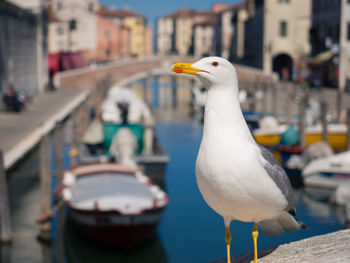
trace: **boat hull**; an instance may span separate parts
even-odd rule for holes
[[[322,173],[319,173],[307,176],[304,176],[303,181],[305,186],[315,187],[320,188],[333,189],[335,190],[341,183],[345,181],[350,180],[350,174],[348,173],[341,173],[326,172]]]
[[[257,143],[264,146],[273,146],[279,144],[281,140],[281,134],[255,134],[254,137]]]
[[[161,219],[162,215],[162,209],[138,215],[122,215],[118,213],[109,212],[87,211],[83,212],[70,208],[69,213],[69,217],[76,225],[82,234],[89,238],[107,246],[114,247],[124,250],[131,250],[139,246],[152,239],[156,234],[157,226]]]
[[[346,149],[347,145],[347,135],[344,133],[329,133],[328,138],[328,142],[331,147],[335,150],[337,151]],[[306,145],[310,145],[315,143],[320,142],[323,140],[322,135],[321,133],[308,133],[305,135],[305,139]]]

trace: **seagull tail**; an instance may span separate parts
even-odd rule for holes
[[[291,232],[298,230],[301,228],[305,228],[308,226],[302,222],[301,222],[296,219],[290,214],[287,212],[283,212],[280,216],[274,219],[266,220],[259,222],[259,225],[264,233],[264,234],[272,236],[278,236],[282,234],[286,231]]]

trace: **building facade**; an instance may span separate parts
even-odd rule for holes
[[[217,17],[214,13],[210,12],[202,12],[196,14],[193,20],[193,54],[197,57],[208,56],[212,56],[216,54],[216,33]]]
[[[194,52],[191,48],[193,45],[193,20],[196,13],[194,10],[186,9],[181,9],[177,11],[165,16],[158,18],[157,23],[157,50],[159,54],[165,54],[176,53],[180,55],[187,55]]]
[[[170,17],[161,17],[157,19],[157,50],[158,54],[162,55],[174,53],[175,51],[175,32],[174,19]]]
[[[139,15],[137,16],[131,16],[125,17],[123,21],[123,25],[124,25],[130,29],[130,49],[131,55],[136,56],[145,56],[146,54],[146,21],[144,17]]]
[[[339,88],[342,90],[350,91],[350,0],[342,0],[341,7],[340,38],[340,42],[339,77]]]
[[[246,0],[246,6],[242,5],[235,13],[232,19],[233,37],[231,59],[239,63],[263,69],[266,73],[278,72],[281,78],[291,79],[294,74],[300,74],[305,67],[302,63],[310,52],[309,33],[311,26],[311,0],[256,0],[254,1]]]
[[[108,9],[102,5],[98,12],[99,15],[113,22],[117,25],[124,27],[123,32],[124,36],[121,39],[121,45],[125,47],[128,45],[128,47],[130,54],[128,55],[139,56],[144,56],[146,53],[146,19],[141,15],[134,11],[127,10]],[[125,42],[126,38],[126,34],[128,34],[128,38],[129,42],[127,45]],[[127,31],[125,30],[127,27]],[[122,49],[125,50],[125,48]]]
[[[150,26],[146,26],[145,43],[145,55],[148,56],[152,56],[154,54],[153,47],[153,32],[151,27]]]
[[[309,34],[311,26],[311,0],[278,0],[277,3],[273,0],[265,0],[264,11],[264,38],[263,45],[264,49],[263,56],[263,69],[269,73],[273,71],[277,72],[281,75],[284,74],[286,78],[292,78],[292,71],[299,71],[298,65],[310,52]]]
[[[56,21],[52,21],[50,28],[49,42],[50,52],[64,51],[81,52],[88,61],[94,60],[98,44],[98,32],[97,28],[98,24],[96,13],[99,7],[98,0],[50,0],[50,8],[55,17]]]
[[[31,97],[45,90],[48,82],[47,57],[47,28],[46,5],[40,5],[40,1],[18,1],[0,1],[0,95],[4,93],[10,86],[14,87],[17,91],[21,91],[25,93],[27,97]]]
[[[106,61],[118,59],[121,55],[120,37],[121,35],[121,25],[118,25],[107,19],[99,15],[97,18],[97,48],[94,59],[96,61]]]
[[[227,7],[219,12],[218,15],[217,40],[218,38],[217,51],[217,55],[224,57],[233,61],[237,63],[243,56],[244,54],[245,28],[245,23],[248,17],[248,13],[247,2],[243,2]]]
[[[331,87],[337,87],[339,78],[339,60],[338,62],[340,39],[340,24],[341,4],[342,0],[319,1],[313,0],[312,3],[312,26],[310,31],[311,53],[311,58],[309,61],[310,73],[310,82],[319,85]]]

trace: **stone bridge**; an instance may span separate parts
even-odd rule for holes
[[[109,75],[111,83],[116,83],[126,78],[131,79],[137,78],[149,75],[162,74],[175,74],[171,72],[171,65],[178,61],[189,62],[195,62],[199,58],[190,57],[168,56],[155,56],[141,59],[131,59],[123,61],[112,62],[104,65],[95,66],[58,73],[55,77],[55,85],[63,89],[69,89],[73,88],[84,89],[90,89],[97,85],[100,81]],[[272,74],[266,74],[257,69],[236,65],[240,83],[248,84],[265,83],[271,83],[277,78]]]

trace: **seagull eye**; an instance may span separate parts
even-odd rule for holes
[[[214,61],[213,63],[212,61],[212,66],[216,67],[220,64],[218,62]]]

